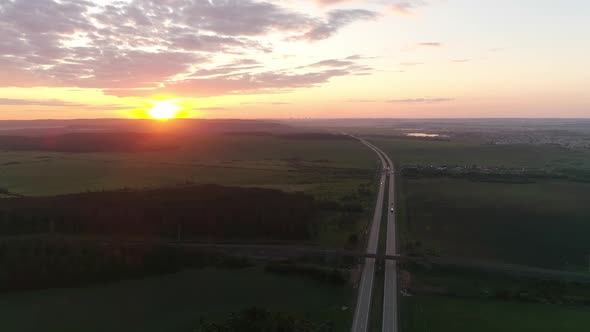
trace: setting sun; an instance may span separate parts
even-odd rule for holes
[[[165,100],[163,101],[158,101],[148,112],[151,117],[155,119],[162,120],[168,120],[177,117],[181,110],[181,107],[176,104],[176,101],[172,100]]]

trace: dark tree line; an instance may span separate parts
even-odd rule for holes
[[[139,191],[128,190],[74,194],[51,197],[30,197],[8,198],[0,200],[0,235],[52,233],[65,234],[120,235],[138,235],[176,238],[179,234],[184,238],[196,237],[253,238],[292,240],[309,239],[312,235],[315,218],[321,207],[311,196],[299,193],[285,193],[277,190],[203,185]]]
[[[357,140],[349,136],[327,133],[318,132],[296,133],[289,133],[266,131],[232,131],[225,133],[225,135],[232,136],[263,136],[274,137],[283,139],[300,140],[348,140],[350,141]]]
[[[265,310],[256,308],[252,308],[233,315],[225,321],[217,323],[202,322],[196,329],[197,332],[321,332],[319,331],[328,332],[333,331],[331,324],[324,324],[320,325],[297,317],[282,313],[275,313]]]
[[[31,238],[17,239],[13,238],[0,241],[0,292],[61,287],[70,287],[154,275],[178,272],[184,268],[199,268],[210,266],[225,268],[243,268],[251,265],[247,259],[204,252],[163,245],[141,245],[106,243],[88,241],[57,239],[37,239]]]
[[[288,262],[271,262],[266,265],[265,271],[283,275],[293,275],[307,277],[320,282],[338,285],[344,285],[349,281],[349,276],[347,272],[334,268],[328,268],[311,265],[299,264]]]

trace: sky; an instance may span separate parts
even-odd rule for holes
[[[162,101],[175,105],[182,117],[217,118],[589,118],[590,111],[590,2],[585,0],[405,0],[100,0],[0,0],[0,119],[115,118],[148,117],[150,108]]]

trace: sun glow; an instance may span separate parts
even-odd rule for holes
[[[177,117],[181,111],[181,107],[177,104],[175,100],[162,100],[164,101],[159,101],[154,104],[152,108],[148,112],[149,116],[155,119],[160,120],[167,120],[172,119]]]

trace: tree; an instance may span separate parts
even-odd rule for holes
[[[209,323],[203,322],[194,332],[308,332],[331,331],[331,328],[321,328],[314,323],[285,314],[281,313],[272,313],[266,310],[257,308],[251,308],[237,314],[233,314],[227,321],[219,323]]]

